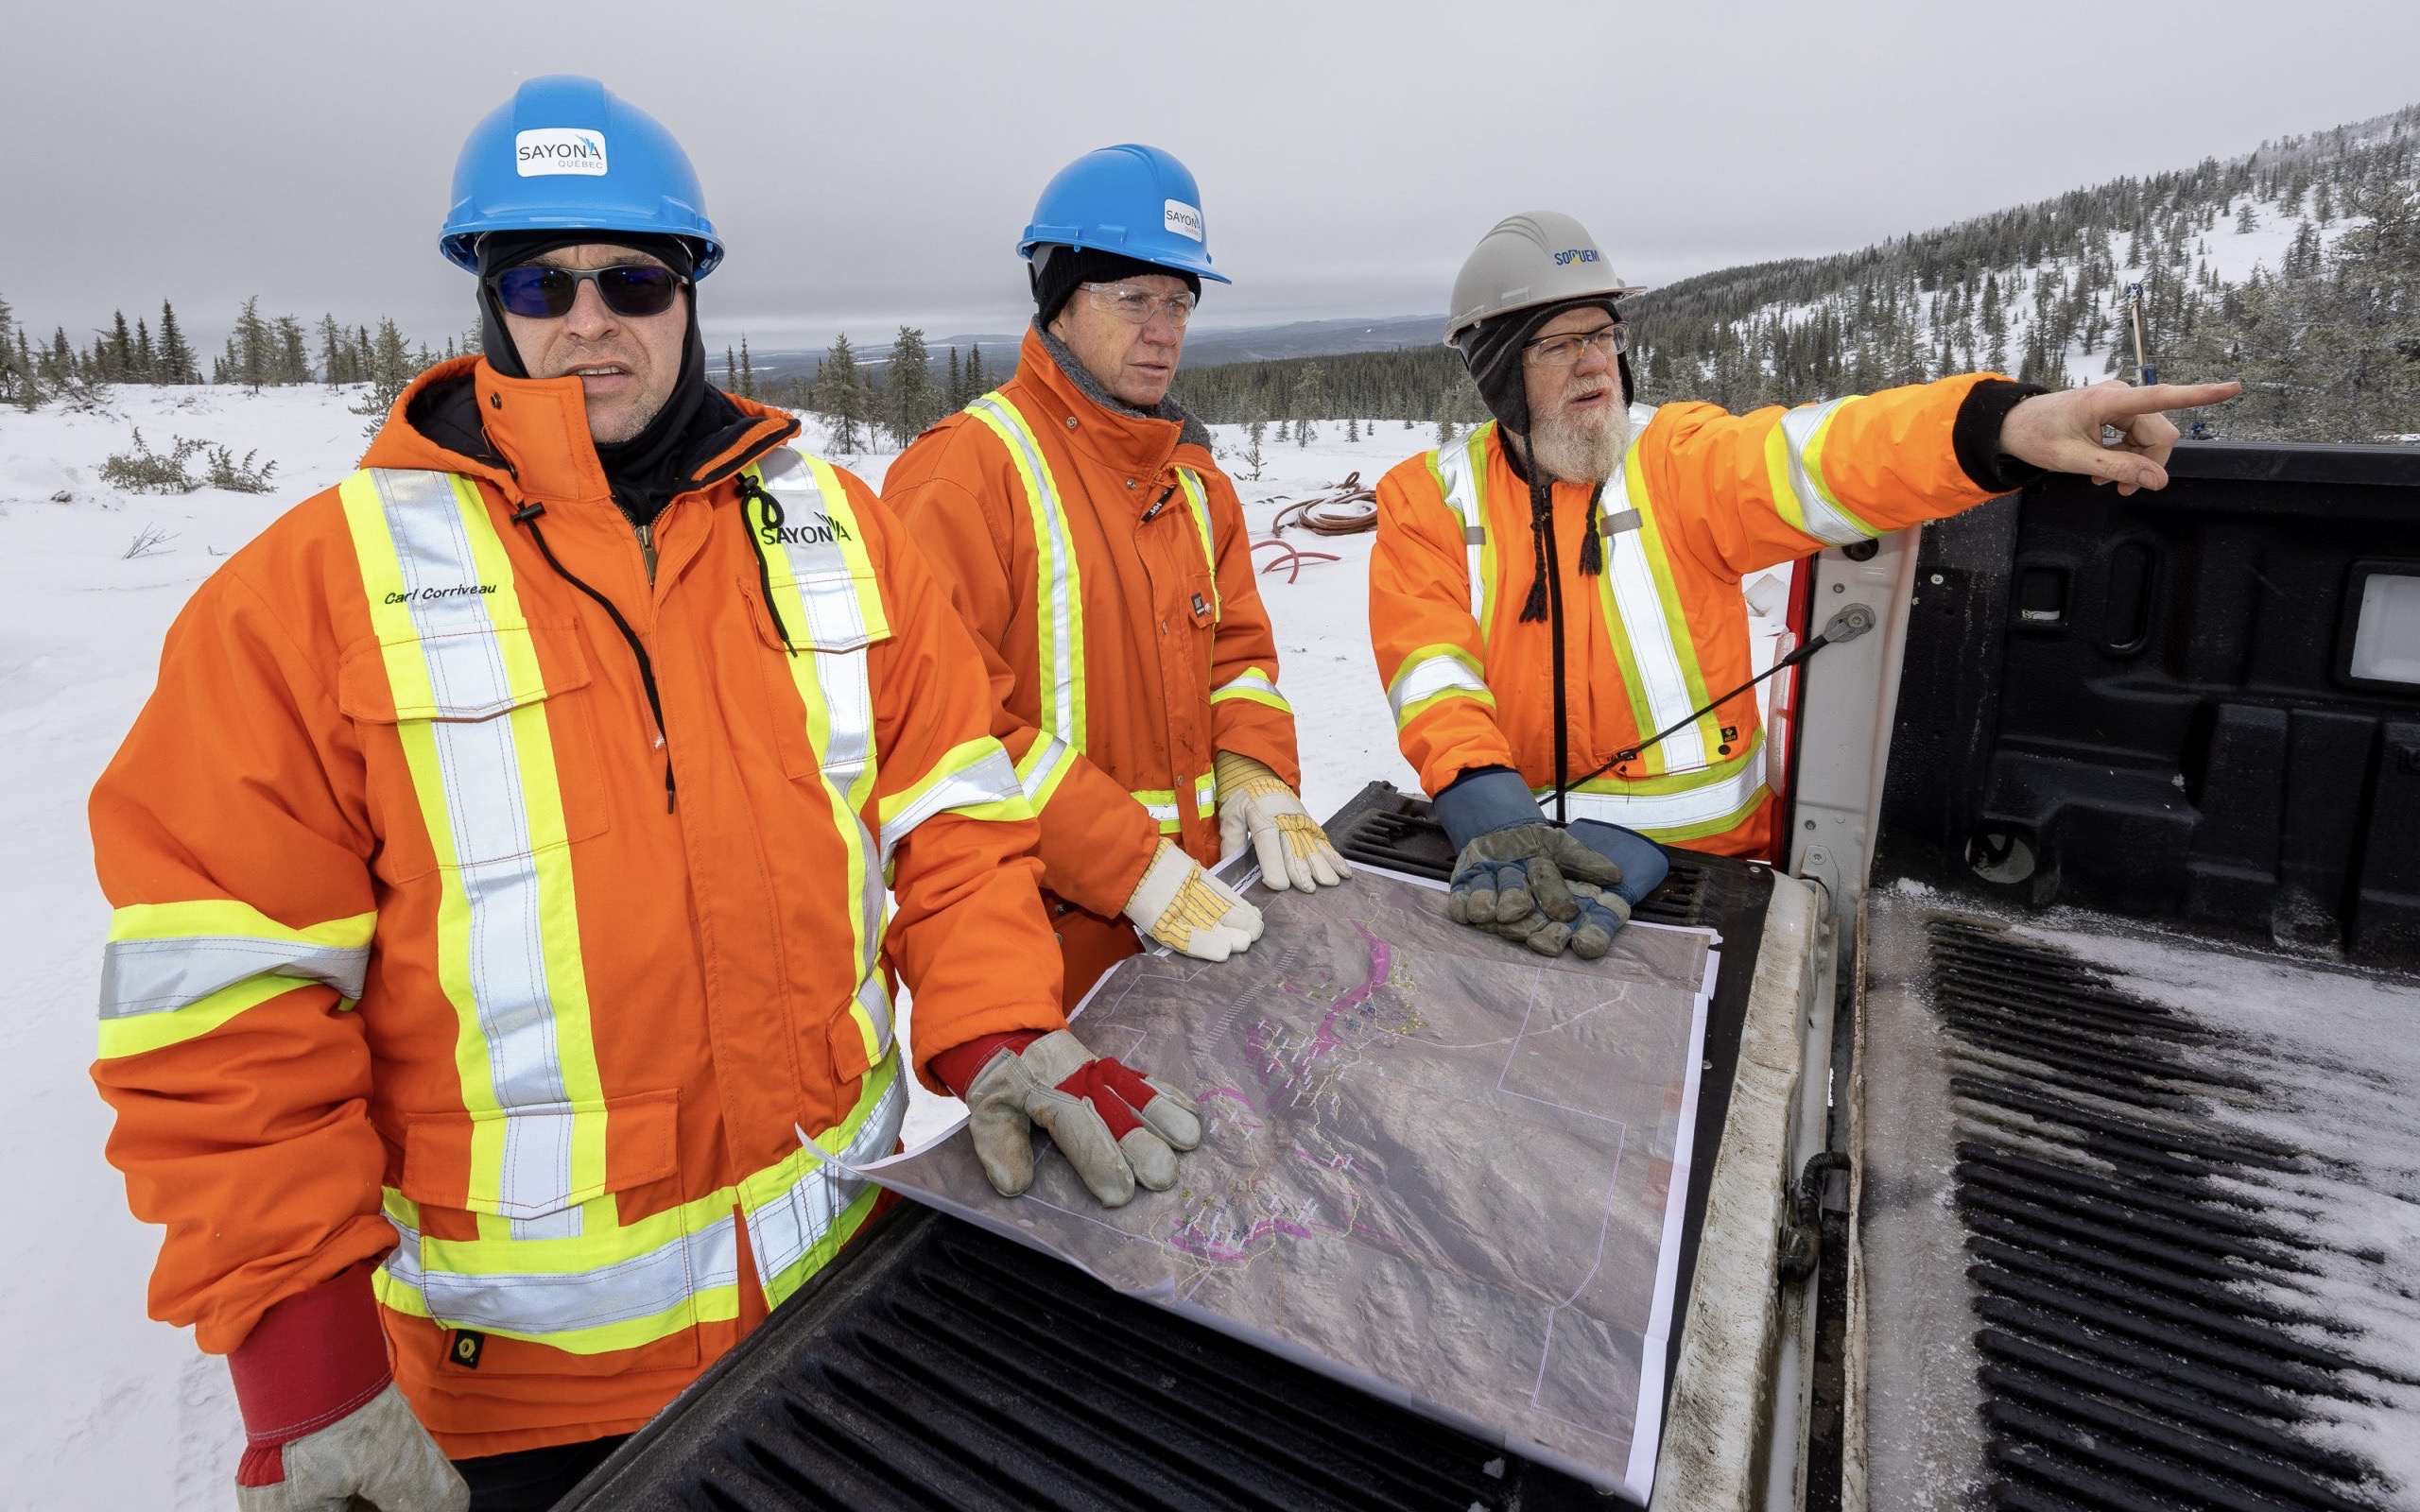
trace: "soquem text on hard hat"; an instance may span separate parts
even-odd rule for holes
[[[515,138],[516,170],[520,177],[558,175],[601,176],[608,173],[606,145],[602,132],[579,129],[540,129],[519,131]]]
[[[1172,198],[1164,200],[1164,224],[1167,231],[1201,243],[1204,239],[1201,212],[1196,206]]]
[[[853,540],[845,525],[819,513],[814,518],[817,523],[797,525],[763,524],[758,526],[759,539],[766,545],[808,545],[830,544],[838,541]]]
[[[1592,264],[1600,260],[1600,255],[1596,248],[1574,248],[1555,252],[1553,260],[1557,266],[1567,266],[1574,263]]]
[[[496,585],[484,583],[466,583],[446,587],[426,587],[400,592],[389,592],[383,601],[389,606],[412,603],[430,603],[475,594],[493,595],[497,591]]]

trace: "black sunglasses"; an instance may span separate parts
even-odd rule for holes
[[[502,307],[510,314],[534,318],[560,318],[573,308],[579,284],[593,281],[607,310],[627,318],[651,317],[667,311],[685,281],[667,268],[648,265],[618,266],[596,269],[572,269],[527,263],[499,271],[489,279]]]

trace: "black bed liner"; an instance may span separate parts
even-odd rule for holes
[[[902,1204],[872,1224],[859,1240],[572,1493],[563,1508],[848,1509],[1194,1509],[1433,1508],[1440,1512],[1546,1512],[1622,1504],[1577,1481],[1108,1288],[1071,1267],[930,1211]],[[1705,1196],[1724,1116],[1772,877],[1761,866],[1676,850],[1671,879],[1639,909],[1642,919],[1719,928],[1724,954],[1708,1027],[1674,1317],[1685,1317]],[[1328,822],[1329,832],[1350,858],[1442,879],[1452,852],[1423,803],[1374,782]]]

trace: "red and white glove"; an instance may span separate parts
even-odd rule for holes
[[[248,1445],[237,1469],[237,1503],[242,1512],[339,1512],[358,1498],[385,1512],[466,1512],[469,1488],[416,1418],[393,1382],[370,1281],[375,1262],[366,1261],[326,1282],[271,1307],[228,1360]]]
[[[1114,1058],[1095,1057],[1068,1031],[997,1033],[934,1055],[929,1069],[967,1103],[975,1149],[993,1186],[1004,1196],[1021,1195],[1031,1184],[1034,1173],[1030,1130],[1036,1125],[1048,1131],[1090,1191],[1106,1207],[1116,1208],[1131,1200],[1137,1185],[1159,1192],[1176,1184],[1176,1153],[1196,1148],[1202,1139],[1198,1108],[1184,1091],[1136,1073]]]

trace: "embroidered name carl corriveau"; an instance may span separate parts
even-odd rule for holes
[[[389,606],[417,602],[426,603],[471,594],[493,594],[498,591],[495,584],[467,583],[449,587],[425,587],[418,590],[399,593],[389,592],[383,601]]]

